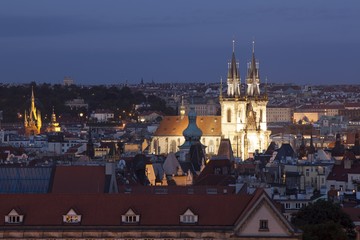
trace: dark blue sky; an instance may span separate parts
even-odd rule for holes
[[[262,82],[267,75],[269,82],[305,84],[360,84],[360,1],[318,0],[293,1],[285,0],[226,0],[130,0],[126,1],[114,0],[64,0],[58,1],[0,0],[0,75],[2,83],[25,83],[30,81],[56,83],[62,83],[63,76],[70,76],[79,84],[96,84],[131,83],[139,83],[142,78],[147,82],[218,82],[221,76],[226,77],[227,63],[231,56],[233,37],[236,41],[235,53],[240,62],[241,77],[244,82],[246,63],[250,58],[253,38],[256,42],[256,55],[260,62],[260,72]]]

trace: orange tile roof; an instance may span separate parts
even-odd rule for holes
[[[182,136],[183,132],[188,125],[188,117],[186,116],[182,118],[179,116],[168,116],[164,117],[154,135],[155,136]],[[198,127],[202,130],[204,136],[221,136],[221,116],[197,116],[196,122]]]

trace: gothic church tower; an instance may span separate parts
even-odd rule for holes
[[[244,160],[252,156],[255,150],[263,151],[267,148],[269,139],[270,131],[267,130],[266,117],[266,106],[268,101],[267,94],[260,94],[260,88],[259,65],[255,58],[255,53],[254,44],[253,42],[252,59],[248,66],[246,81],[247,87],[245,95],[241,95],[240,86],[241,86],[240,77],[239,66],[236,60],[234,50],[234,40],[232,58],[228,66],[227,88],[228,88],[226,97],[220,94],[221,114],[221,127],[222,137],[230,140],[235,156],[243,159]]]
[[[32,88],[31,103],[31,105],[29,111],[29,115],[25,109],[24,119],[25,135],[28,136],[33,135],[40,134],[42,125],[41,115],[40,111],[36,108],[35,103],[35,101],[34,92]]]

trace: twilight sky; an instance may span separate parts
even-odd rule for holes
[[[96,84],[139,83],[142,77],[145,82],[218,82],[221,76],[226,77],[227,63],[231,56],[232,48],[232,38],[236,40],[235,53],[240,63],[240,72],[243,83],[245,78],[246,62],[250,60],[253,37],[256,43],[255,52],[260,64],[260,72],[262,83],[267,75],[269,83],[324,84],[360,84],[360,0],[306,0],[302,1],[280,0],[129,0],[63,0],[59,1],[39,0],[0,0],[0,83],[27,83],[33,81],[40,83],[62,83],[64,76],[71,76],[77,84]]]

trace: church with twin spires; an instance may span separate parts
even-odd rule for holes
[[[269,142],[270,131],[267,130],[266,113],[266,106],[268,102],[267,93],[260,93],[260,85],[259,64],[255,57],[255,49],[253,41],[252,58],[247,67],[246,86],[246,93],[241,93],[241,80],[239,68],[239,64],[235,56],[234,40],[231,60],[228,64],[227,85],[227,91],[223,93],[223,82],[221,79],[219,100],[221,108],[221,116],[197,116],[196,123],[202,132],[201,143],[206,146],[206,153],[211,155],[217,154],[220,145],[221,139],[228,139],[230,140],[234,156],[244,160],[252,156],[257,150],[260,152],[267,149]],[[151,144],[151,152],[157,154],[166,154],[179,151],[179,148],[185,141],[183,133],[189,122],[187,117],[182,115],[178,116],[166,116],[160,124],[153,137]]]

